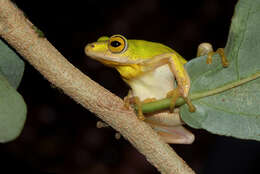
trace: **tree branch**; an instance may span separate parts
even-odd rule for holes
[[[173,150],[169,145],[165,144],[157,134],[153,131],[149,125],[142,121],[138,120],[133,110],[126,109],[122,100],[93,81],[68,62],[45,38],[38,35],[30,21],[24,17],[23,13],[9,0],[0,0],[0,36],[3,38],[48,80],[53,84],[61,89],[68,95],[87,109],[94,113],[112,127],[118,131],[137,148],[140,152],[146,156],[147,160],[153,164],[161,173],[188,174],[194,173],[178,155]]]

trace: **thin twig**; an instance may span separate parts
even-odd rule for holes
[[[24,16],[22,12],[14,6],[10,0],[0,0],[0,36],[3,38],[48,80],[53,84],[61,89],[68,95],[84,107],[92,112],[115,129],[128,140],[143,154],[144,154],[148,161],[152,163],[161,173],[176,174],[189,174],[194,173],[178,155],[173,150],[169,145],[165,144],[157,134],[153,131],[149,125],[142,121],[138,120],[133,110],[126,109],[122,100],[99,85],[82,73],[71,64],[43,37],[38,35],[33,26]]]

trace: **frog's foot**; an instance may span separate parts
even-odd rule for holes
[[[138,109],[138,118],[141,120],[145,120],[145,118],[142,111],[142,104],[148,103],[156,101],[156,98],[146,98],[145,100],[141,101],[140,101],[139,97],[135,97],[135,104],[137,105]]]
[[[141,101],[140,101],[139,97],[135,96],[131,97],[127,96],[124,98],[125,106],[125,107],[129,108],[131,106],[129,105],[135,104],[137,107],[137,115],[140,120],[145,120],[145,117],[142,111],[142,104],[148,103],[156,101],[156,98],[146,98],[145,100]]]
[[[180,92],[179,88],[175,88],[174,90],[168,92],[167,94],[167,98],[171,98],[170,97],[172,98],[170,105],[170,112],[173,112],[175,107],[176,102],[179,97],[182,97],[188,106],[190,112],[195,112],[196,110],[195,106],[191,103],[191,101],[189,97],[183,97]]]
[[[145,118],[142,111],[142,103],[139,98],[140,97],[135,96],[131,97],[127,96],[124,98],[124,104],[125,102],[124,106],[128,108],[130,108],[131,105],[134,104],[137,106],[137,115],[140,120],[145,120]]]
[[[215,53],[214,51],[208,53],[206,62],[207,64],[211,64],[212,62],[212,56],[217,53],[220,55],[221,59],[222,66],[225,68],[228,67],[229,64],[225,55],[224,50],[223,48],[218,48]]]
[[[130,105],[133,104],[134,100],[133,102],[133,97],[125,96],[127,97],[124,97],[123,101],[124,99],[124,106],[125,108],[130,109]]]
[[[138,118],[138,119],[143,120],[145,120],[145,118],[142,111],[142,103],[139,98],[140,97],[135,96],[134,98],[135,100],[135,104],[137,105],[138,111],[137,109],[138,115],[137,114]]]
[[[229,64],[224,52],[224,49],[222,48],[218,48],[215,52],[213,49],[211,44],[207,43],[201,43],[198,47],[197,56],[200,56],[207,55],[206,63],[209,64],[213,63],[212,62],[212,57],[213,55],[218,53],[220,55],[221,59],[222,65],[225,69],[226,66],[227,68]]]

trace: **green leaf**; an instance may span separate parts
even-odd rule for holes
[[[24,125],[26,118],[26,105],[21,95],[16,91],[21,81],[23,75],[24,69],[24,63],[18,55],[5,43],[0,39],[0,143],[4,143],[13,140],[18,136],[19,136]]]
[[[22,97],[9,83],[0,71],[0,141],[1,143],[6,142],[8,142],[15,139],[20,134],[25,122],[26,118],[26,105]]]
[[[19,85],[23,75],[24,69],[24,63],[20,57],[10,48],[0,39],[0,69],[5,77],[7,78],[9,82],[13,87],[17,89]]]
[[[206,57],[197,58],[187,63],[186,67],[191,79],[191,97],[196,108],[196,112],[190,113],[186,105],[181,105],[181,115],[183,120],[192,127],[205,129],[213,133],[247,139],[251,139],[260,141],[260,77],[260,0],[253,1],[241,0],[236,5],[235,13],[233,17],[228,40],[225,50],[230,64],[229,68],[223,68],[221,64],[219,56],[214,56],[212,65],[206,65]]]

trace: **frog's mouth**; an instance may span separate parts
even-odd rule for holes
[[[106,64],[107,65],[114,66],[123,65],[127,65],[138,64],[142,62],[142,61],[128,59],[127,57],[118,57],[118,55],[109,54],[108,56],[108,54],[104,54],[102,51],[102,53],[94,52],[94,53],[90,51],[86,50],[85,51],[86,55],[87,55],[93,59],[94,59],[101,62],[102,63]]]

